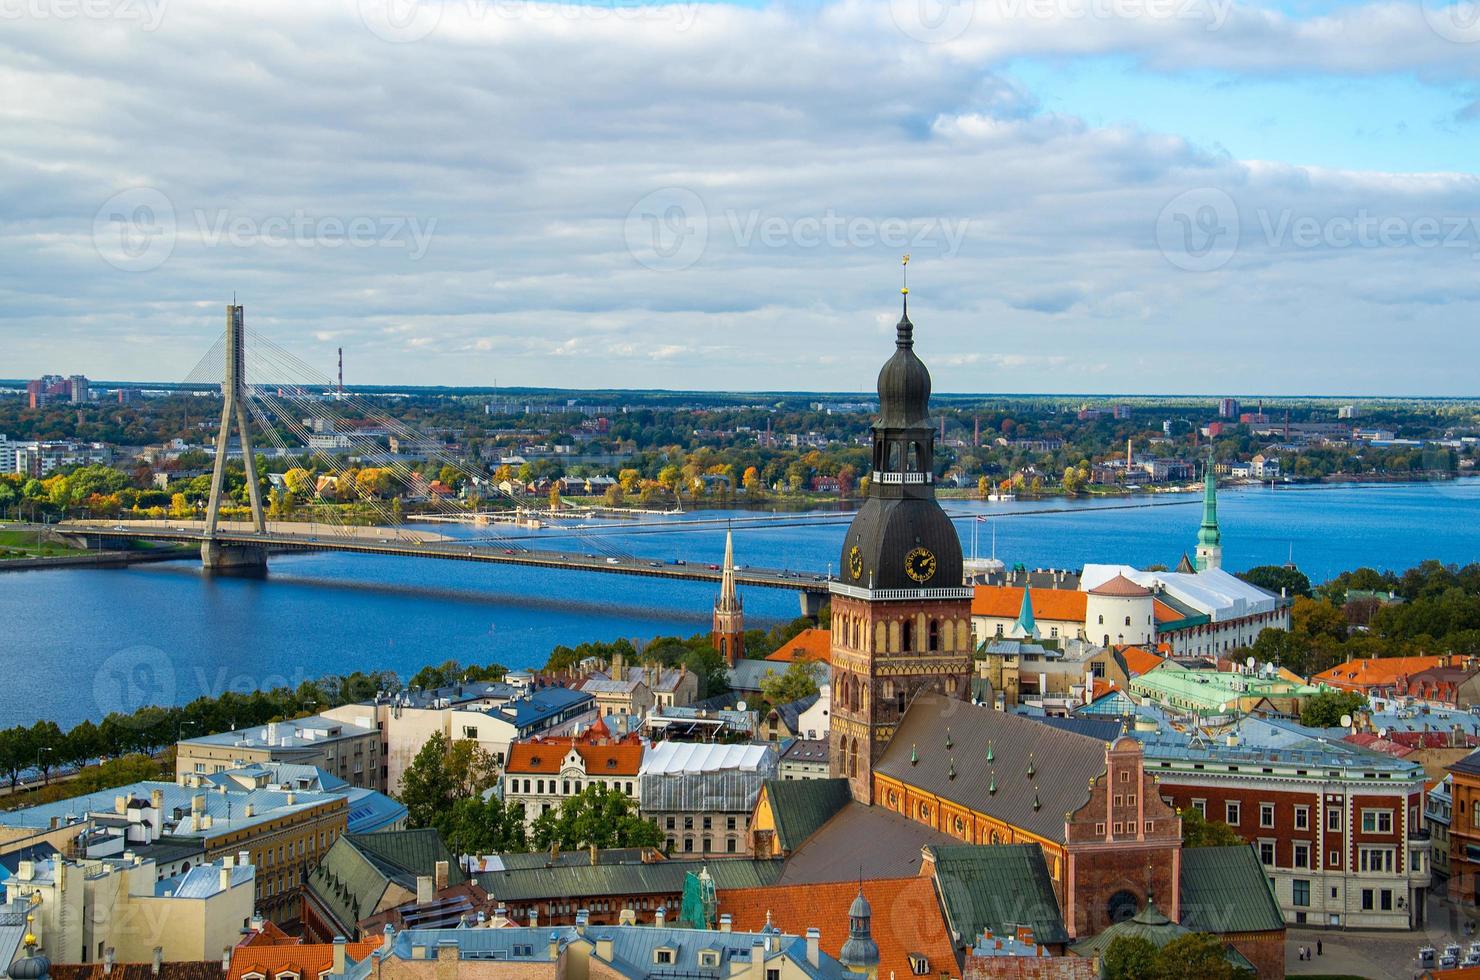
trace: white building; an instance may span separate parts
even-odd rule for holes
[[[1087,564],[1081,574],[1080,588],[1092,596],[1097,588],[1121,577],[1148,590],[1146,615],[1152,615],[1149,606],[1153,599],[1170,600],[1168,604],[1185,612],[1184,619],[1156,623],[1156,641],[1169,643],[1175,656],[1210,656],[1221,655],[1252,644],[1264,628],[1289,629],[1289,604],[1285,599],[1250,584],[1217,567],[1196,572],[1139,571],[1127,565]],[[1100,641],[1093,620],[1087,626],[1092,641]]]
[[[558,808],[568,799],[595,785],[622,793],[639,805],[641,798],[641,770],[648,748],[639,738],[613,739],[603,720],[598,722],[577,736],[538,738],[512,745],[504,769],[504,800],[523,805],[527,830],[544,813]]]
[[[656,821],[665,834],[669,851],[687,856],[716,855],[736,855],[745,853],[751,812],[764,780],[777,776],[779,756],[771,745],[734,745],[703,743],[663,742],[654,745],[643,761],[640,789],[642,815]]]

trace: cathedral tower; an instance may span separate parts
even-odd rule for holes
[[[880,414],[872,429],[873,456],[867,498],[848,530],[842,548],[839,578],[831,584],[831,706],[829,744],[831,775],[849,778],[855,800],[872,801],[872,765],[882,752],[910,700],[921,690],[932,690],[954,698],[967,699],[973,658],[970,617],[971,588],[964,586],[962,549],[955,529],[934,497],[935,433],[929,418],[930,375],[914,352],[913,326],[908,316],[906,307],[897,327],[896,351],[879,372]]]

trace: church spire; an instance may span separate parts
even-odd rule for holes
[[[1014,626],[1014,633],[1026,639],[1036,639],[1040,636],[1033,611],[1030,587],[1025,584],[1018,618]]]
[[[712,631],[712,644],[728,664],[732,665],[744,655],[743,604],[736,587],[732,532],[727,529],[725,550],[720,593],[714,604]]]
[[[1203,515],[1197,538],[1196,565],[1198,571],[1221,568],[1221,535],[1217,515],[1216,488],[1216,478],[1212,448],[1210,447],[1204,470],[1204,492]]]

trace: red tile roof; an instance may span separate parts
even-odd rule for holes
[[[1128,671],[1132,677],[1139,676],[1157,668],[1166,662],[1164,658],[1139,646],[1127,646],[1120,649]]]
[[[551,738],[538,741],[511,744],[505,771],[509,773],[556,774],[560,772],[564,758],[572,746],[570,738]],[[643,746],[633,742],[607,745],[575,744],[575,749],[583,760],[588,775],[637,776],[641,766],[643,755]]]
[[[921,953],[929,960],[929,975],[958,974],[952,942],[930,877],[865,880],[861,886],[872,909],[871,931],[880,953],[878,976],[904,978],[912,976],[909,953]],[[718,913],[732,915],[732,928],[737,931],[756,931],[765,926],[768,913],[773,924],[784,932],[804,935],[807,928],[819,928],[821,949],[836,958],[848,936],[848,911],[860,887],[856,881],[722,890],[718,894]]]
[[[800,659],[830,663],[831,630],[813,627],[806,629],[767,656],[765,660],[789,662]]]
[[[307,944],[296,941],[280,942],[257,935],[245,938],[232,952],[230,968],[224,980],[240,980],[248,974],[258,974],[269,980],[275,980],[282,973],[293,973],[303,980],[317,980],[320,974],[332,968],[334,945],[330,943]],[[349,943],[346,950],[347,959],[357,962],[367,956],[382,943],[382,939],[377,937]]]
[[[1034,619],[1083,624],[1086,616],[1087,594],[1076,590],[1062,589],[1031,589]],[[1023,587],[978,585],[973,590],[972,616],[1016,619],[1021,612]]]
[[[1350,660],[1314,675],[1311,680],[1314,684],[1325,683],[1330,686],[1345,689],[1364,689],[1370,687],[1391,685],[1401,678],[1426,670],[1444,665],[1448,658],[1442,655],[1376,658],[1361,658]]]
[[[1113,597],[1144,597],[1152,594],[1150,590],[1119,574],[1090,590],[1090,594]]]

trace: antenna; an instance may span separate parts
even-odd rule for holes
[[[342,397],[344,393],[343,370],[343,347],[337,348],[338,360],[338,394]]]

